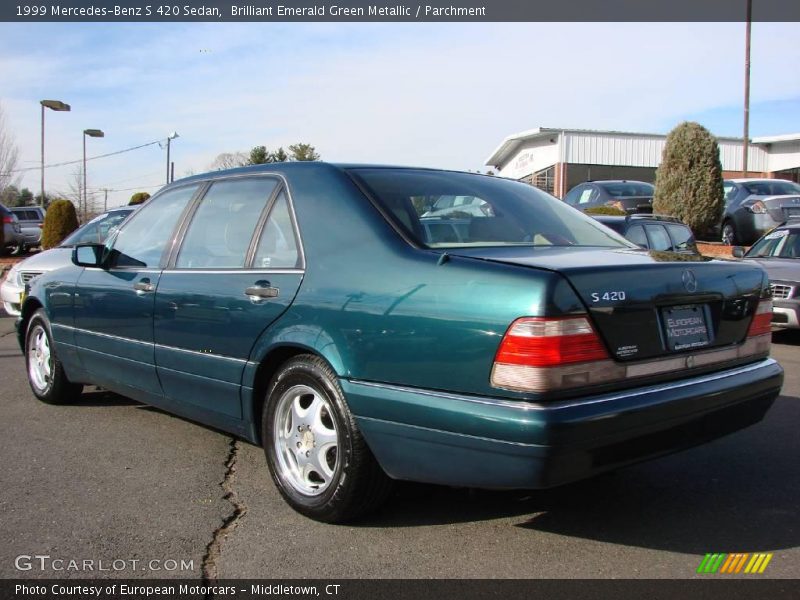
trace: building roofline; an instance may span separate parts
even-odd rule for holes
[[[612,130],[602,130],[575,128],[552,128],[540,127],[509,135],[500,143],[486,160],[485,165],[497,168],[521,143],[554,134],[568,133],[585,134],[620,135],[637,137],[666,138],[667,133],[639,132]],[[789,141],[800,141],[800,133],[783,135],[753,138],[751,144],[765,144]],[[717,140],[733,142],[743,142],[743,137],[715,136]]]
[[[800,133],[793,133],[791,134],[786,134],[771,136],[767,136],[755,137],[752,139],[753,143],[760,144],[768,144],[775,143],[796,141],[800,141]]]

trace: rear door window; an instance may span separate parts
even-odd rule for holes
[[[672,250],[672,243],[666,229],[661,224],[649,224],[645,226],[647,235],[651,244],[649,244],[650,249],[658,251],[668,251]]]
[[[676,224],[667,224],[666,227],[669,233],[673,243],[673,247],[675,251],[684,251],[694,249],[694,240],[692,232],[687,226]]]
[[[240,268],[244,267],[251,240],[260,217],[277,184],[277,180],[270,178],[224,180],[214,182],[202,200],[193,217],[184,238],[175,266],[179,268],[197,269],[208,268]]]
[[[296,268],[300,266],[300,254],[294,227],[289,208],[288,199],[285,192],[281,191],[278,196],[262,231],[255,255],[253,267],[259,269]]]
[[[635,244],[644,248],[649,248],[649,245],[647,237],[643,228],[641,225],[634,225],[627,230],[626,237],[627,239]]]

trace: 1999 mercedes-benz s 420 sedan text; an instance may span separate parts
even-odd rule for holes
[[[769,356],[772,309],[766,275],[759,266],[643,250],[569,206],[527,184],[481,175],[436,170],[291,162],[193,176],[166,186],[102,245],[78,245],[69,266],[33,279],[23,304],[18,329],[33,393],[44,402],[67,403],[91,383],[262,444],[274,482],[290,506],[312,518],[334,522],[352,518],[380,504],[394,479],[486,488],[539,488],[557,485],[716,438],[759,421],[779,394],[784,372]],[[422,216],[445,203],[453,210]],[[465,201],[480,210],[460,211]]]

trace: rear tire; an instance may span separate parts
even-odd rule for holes
[[[274,482],[286,502],[299,513],[318,521],[337,523],[360,517],[377,508],[387,498],[393,482],[381,469],[365,442],[347,405],[336,375],[327,363],[317,356],[306,354],[291,359],[281,367],[268,386],[262,418],[262,438],[267,462]]]
[[[722,227],[721,236],[721,241],[726,244],[731,246],[739,244],[738,235],[735,226],[732,221],[725,221]]]
[[[79,397],[83,388],[83,384],[74,384],[67,379],[63,367],[56,354],[52,338],[49,321],[44,310],[39,308],[34,314],[28,324],[26,335],[25,356],[29,383],[34,394],[41,401],[50,404],[64,404],[71,403]]]

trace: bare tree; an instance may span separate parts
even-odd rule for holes
[[[222,170],[244,166],[249,164],[247,155],[242,152],[234,152],[230,153],[222,153],[217,156],[209,167],[210,170]]]
[[[5,113],[0,103],[0,191],[11,185],[16,185],[20,178],[19,174],[14,172],[16,170],[18,162],[18,148],[14,136],[9,130],[6,122]]]
[[[76,208],[76,212],[80,221],[86,212],[86,207],[83,206],[83,176],[82,165],[77,165],[67,181],[67,189],[56,192],[56,197],[70,200]]]

